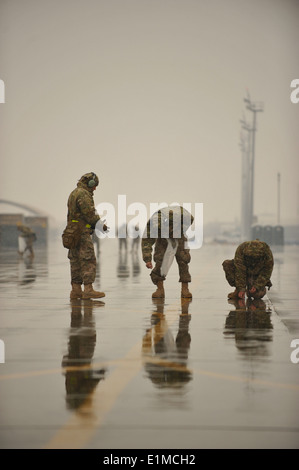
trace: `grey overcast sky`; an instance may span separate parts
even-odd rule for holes
[[[219,221],[233,221],[240,218],[241,177],[240,120],[243,116],[250,122],[253,116],[245,109],[244,98],[248,89],[252,100],[264,102],[264,112],[257,114],[255,177],[255,211],[261,223],[277,216],[277,173],[281,173],[281,223],[297,223],[299,216],[299,131],[299,105],[291,102],[291,81],[299,76],[299,0],[0,0],[0,78],[5,82],[5,103],[0,105],[1,157],[0,198],[21,202],[40,208],[60,221],[66,217],[66,203],[68,195],[82,174],[94,170],[100,177],[100,186],[95,193],[95,203],[110,202],[116,205],[118,195],[126,195],[128,204],[135,202],[204,203],[204,222]]]

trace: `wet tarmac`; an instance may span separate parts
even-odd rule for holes
[[[100,300],[69,301],[70,281],[67,252],[58,241],[50,244],[46,251],[36,251],[34,260],[23,259],[13,250],[0,250],[0,297],[1,305],[0,338],[5,346],[5,362],[0,364],[0,448],[5,449],[163,449],[299,449],[299,364],[291,360],[299,356],[291,345],[292,340],[299,338],[298,286],[299,272],[299,247],[289,246],[274,251],[275,266],[272,278],[273,286],[264,301],[242,305],[227,302],[227,294],[231,289],[225,280],[221,264],[224,259],[232,258],[236,247],[231,245],[207,245],[191,252],[192,300],[181,300],[177,266],[173,265],[165,283],[166,301],[153,301],[151,295],[154,289],[138,249],[137,254],[123,250],[120,255],[116,239],[101,241],[95,287],[105,291],[106,297]]]

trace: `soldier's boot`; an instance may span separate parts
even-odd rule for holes
[[[165,296],[164,288],[163,283],[163,281],[158,281],[157,284],[157,290],[152,294],[152,298],[164,298]]]
[[[266,293],[266,288],[261,288],[263,289],[258,290],[254,293],[252,293],[248,292],[247,294],[249,298],[252,297],[250,298],[257,299],[262,299]]]
[[[182,282],[181,295],[182,298],[192,298],[192,294],[189,290],[188,287],[188,283],[186,282],[187,283]]]
[[[97,298],[105,297],[105,293],[103,292],[95,291],[93,288],[92,284],[86,284],[85,286],[84,284],[84,289],[82,297],[82,299],[86,299]]]
[[[228,294],[228,299],[236,299],[240,298],[238,296],[238,291],[236,288],[235,291]]]
[[[70,293],[70,299],[78,299],[82,298],[82,293],[81,284],[73,283],[72,284],[72,289]]]

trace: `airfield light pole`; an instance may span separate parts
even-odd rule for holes
[[[259,102],[252,102],[249,96],[243,100],[247,104],[246,108],[253,113],[253,121],[251,129],[251,184],[250,197],[251,195],[250,204],[250,212],[249,216],[250,220],[250,227],[252,227],[254,220],[254,180],[255,158],[255,143],[256,121],[256,115],[258,112],[262,112],[264,108],[263,103]]]
[[[246,119],[240,120],[242,125],[242,129],[248,133],[247,139],[244,138],[244,134],[241,133],[241,141],[240,145],[242,150],[242,194],[241,217],[241,235],[242,241],[249,240],[250,236],[251,218],[250,214],[251,192],[251,166],[250,162],[251,152],[251,128],[245,120]]]
[[[280,225],[280,178],[281,176],[279,172],[277,175],[277,225]]]

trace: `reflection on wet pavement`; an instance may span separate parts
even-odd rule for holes
[[[140,263],[139,254],[135,249],[128,253],[128,250],[121,249],[118,254],[117,277],[122,279],[127,278],[131,276],[136,277],[140,274]],[[130,271],[129,259],[131,263],[131,269]]]
[[[69,301],[70,279],[67,253],[58,242],[51,244],[48,251],[37,250],[33,259],[19,258],[17,251],[0,251],[1,340],[5,343],[5,363],[0,364],[0,448],[66,448],[127,449],[232,448],[298,448],[299,436],[298,364],[290,362],[290,341],[298,337],[298,291],[295,279],[298,274],[298,251],[292,246],[277,254],[272,289],[261,302],[227,302],[228,287],[224,278],[221,264],[235,249],[230,246],[208,246],[192,251],[191,270],[193,300],[181,299],[176,268],[171,270],[165,284],[165,299],[152,299],[153,285],[136,246],[120,251],[118,245],[102,240],[97,250],[98,265],[95,287],[106,292],[104,300]]]
[[[37,276],[42,277],[48,275],[48,265],[47,252],[43,250],[41,251],[37,250],[35,256],[33,257],[27,254],[23,256],[19,255],[16,250],[9,248],[4,249],[0,247],[0,284],[3,283],[17,282],[20,286],[25,286],[35,281]]]
[[[95,371],[91,366],[95,348],[97,335],[96,330],[95,318],[93,314],[94,309],[104,306],[104,302],[95,300],[71,300],[71,321],[69,333],[68,348],[68,354],[64,355],[62,362],[62,366],[64,369],[65,377],[66,399],[67,407],[71,409],[80,407],[92,391],[105,376],[106,369],[104,368]]]
[[[143,338],[142,350],[144,366],[147,375],[156,387],[180,387],[192,379],[192,372],[187,368],[188,352],[190,347],[191,337],[189,331],[189,324],[191,317],[188,313],[189,306],[191,301],[188,299],[182,299],[182,312],[180,316],[177,335],[175,340],[168,325],[164,311],[165,299],[152,299],[156,309],[152,314],[151,319],[152,328],[148,330]]]
[[[243,356],[246,360],[254,355],[259,356],[270,354],[266,343],[273,340],[273,326],[271,322],[271,307],[262,299],[252,300],[248,298],[246,302],[240,299],[229,300],[228,303],[235,306],[235,309],[230,311],[226,318],[224,333],[228,338],[234,335],[236,346],[243,354]]]

